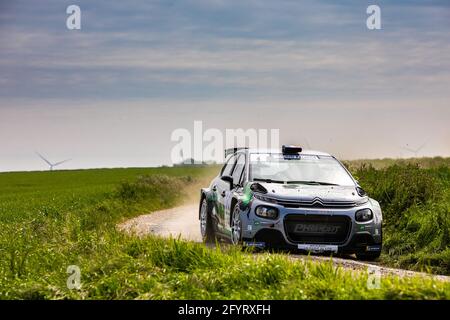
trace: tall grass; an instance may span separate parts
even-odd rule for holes
[[[380,290],[368,290],[367,275],[334,268],[330,263],[300,262],[279,254],[253,255],[231,247],[210,249],[202,245],[174,239],[135,238],[116,231],[116,224],[133,215],[178,205],[192,189],[197,193],[199,185],[205,185],[218,168],[178,168],[97,170],[70,172],[0,174],[0,299],[169,299],[382,299],[449,299],[450,284],[424,279],[383,277]],[[363,185],[372,195],[380,200],[385,211],[385,251],[382,256],[383,263],[419,269],[430,267],[433,272],[448,272],[448,209],[449,167],[426,169],[402,165],[394,168],[374,169],[366,166],[355,172]],[[81,290],[68,290],[66,283],[68,275],[66,271],[69,264],[81,267]]]
[[[450,166],[442,166],[424,169],[418,164],[398,164],[380,169],[375,169],[372,165],[362,164],[357,168],[353,168],[354,174],[372,198],[378,199],[383,210],[384,222],[384,230],[383,234],[384,248],[381,261],[393,266],[450,275]]]
[[[89,255],[84,254],[77,257],[76,262],[81,268],[81,288],[77,290],[69,290],[66,286],[66,276],[64,268],[53,268],[40,277],[8,278],[1,286],[2,298],[19,299],[450,299],[450,284],[423,278],[398,278],[390,276],[382,277],[379,289],[369,289],[368,284],[368,274],[363,272],[356,273],[336,267],[330,262],[295,261],[282,254],[268,254],[252,255],[232,247],[209,249],[200,244],[173,239],[160,239],[152,237],[137,239],[123,234],[108,233],[104,243],[98,244],[96,250]],[[60,263],[67,264],[67,259],[61,259]]]

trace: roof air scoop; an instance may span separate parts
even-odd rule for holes
[[[291,145],[283,145],[282,148],[282,153],[285,154],[297,154],[301,152],[302,152],[302,147]]]

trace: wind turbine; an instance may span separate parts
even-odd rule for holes
[[[405,147],[400,147],[403,149],[410,152],[411,153],[413,153],[416,158],[418,154],[423,148],[424,148],[427,143],[428,142],[424,142],[422,145],[415,149],[414,148],[410,148],[408,144],[407,143]]]
[[[35,153],[44,161],[49,165],[50,169],[50,171],[53,171],[54,167],[55,167],[64,163],[71,160],[72,159],[66,159],[66,160],[54,163],[52,163],[39,153],[37,152]]]

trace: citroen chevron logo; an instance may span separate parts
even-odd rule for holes
[[[323,206],[323,202],[319,197],[318,199],[317,197],[312,200],[312,205],[319,205]]]

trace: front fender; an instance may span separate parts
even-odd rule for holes
[[[211,190],[210,188],[202,188],[200,192],[200,198],[198,214],[199,212],[199,218],[200,220],[200,215],[201,207],[203,199],[205,199],[209,202],[212,202],[214,199],[214,194]]]
[[[372,206],[372,210],[374,211],[374,214],[376,218],[376,222],[380,224],[382,223],[383,219],[381,206],[380,206],[379,202],[371,198],[369,198],[369,200]]]

